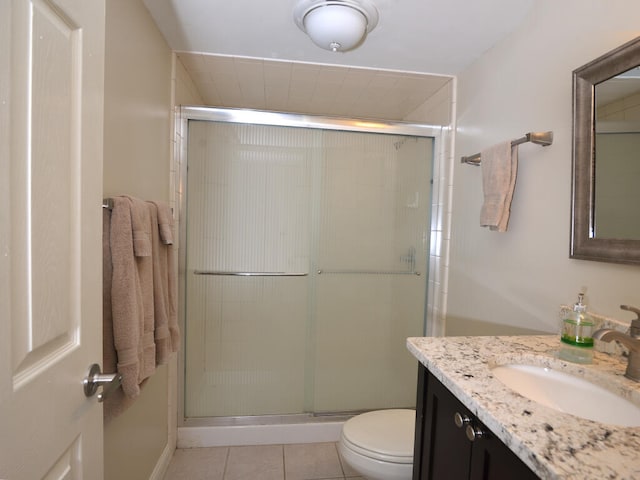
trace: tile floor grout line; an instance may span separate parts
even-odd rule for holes
[[[286,477],[287,477],[286,472],[286,460],[285,456],[286,456],[285,450],[286,450],[284,443],[282,446],[282,456],[283,474],[283,480],[287,480]]]
[[[174,468],[170,474],[164,477],[164,480],[176,480],[189,478],[193,480],[203,480],[213,474],[210,465],[217,464],[215,479],[220,480],[228,480],[239,479],[236,460],[242,459],[241,464],[245,466],[254,465],[258,467],[252,480],[359,480],[363,478],[350,471],[348,477],[346,471],[347,465],[340,456],[338,442],[320,442],[314,445],[310,445],[305,443],[292,445],[284,444],[271,445],[271,465],[276,467],[274,460],[280,457],[281,471],[264,471],[258,466],[264,463],[262,454],[258,455],[243,450],[243,454],[237,457],[236,449],[264,448],[264,445],[214,447],[220,453],[213,455],[213,448],[176,449],[176,454],[180,452],[201,451],[207,454],[187,455],[175,455],[175,465],[178,469]],[[205,466],[196,469],[196,476],[189,476],[189,471],[196,464]],[[273,447],[280,448],[279,454]]]
[[[346,474],[343,463],[342,459],[339,452],[338,445],[335,441],[333,444],[336,451],[337,456],[342,473],[342,478],[345,479],[346,479]]]
[[[226,450],[225,461],[223,471],[222,480],[226,480],[225,479],[227,473],[228,461],[230,454],[231,447],[227,447]]]

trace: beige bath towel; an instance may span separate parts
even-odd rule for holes
[[[171,227],[168,217],[171,213],[167,205],[157,202],[147,202],[151,210],[153,275],[154,310],[155,330],[156,360],[157,364],[166,364],[171,354],[177,350],[177,343],[174,343],[174,336],[177,331],[176,284],[173,251],[173,245],[165,243],[169,233],[172,243],[172,232],[166,231],[166,227]]]
[[[493,146],[481,152],[481,161],[484,201],[481,209],[480,220],[481,227],[489,227],[493,231],[503,232],[507,231],[512,199],[516,181],[518,156],[518,146],[511,146],[511,142],[507,141]]]
[[[103,209],[103,320],[103,372],[108,374],[118,372],[118,358],[114,341],[113,322],[111,301],[112,279],[113,264],[112,264],[110,240],[111,230],[110,226],[111,222],[111,210],[107,209]],[[125,396],[122,386],[116,390],[111,392],[104,400],[103,417],[106,424],[129,407],[136,400],[132,397]]]
[[[103,224],[103,272],[104,372],[111,373],[117,371],[123,375],[122,387],[105,399],[105,422],[109,420],[129,407],[140,392],[140,388],[155,371],[157,364],[167,363],[170,354],[178,350],[179,336],[177,321],[177,284],[173,244],[173,225],[171,211],[166,204],[159,202],[145,202],[135,197],[113,197],[113,211],[104,213]]]
[[[155,327],[154,274],[154,267],[152,235],[157,229],[153,220],[151,206],[143,200],[133,197],[127,197],[130,202],[135,258],[142,298],[143,320],[141,343],[142,358],[140,368],[139,380],[141,381],[153,374],[156,367],[156,358],[154,334]]]
[[[103,371],[106,373],[115,373],[117,368],[117,356],[114,343],[113,330],[113,322],[111,310],[111,291],[112,269],[110,242],[110,232],[111,212],[108,208],[103,208],[103,235],[102,240],[103,262]]]
[[[134,252],[136,257],[150,257],[152,253],[152,247],[150,235],[151,234],[149,217],[150,213],[146,206],[145,202],[134,197],[126,196],[130,200],[131,204],[132,231]]]
[[[165,202],[153,201],[151,203],[156,206],[158,218],[158,226],[161,240],[164,245],[171,245],[174,243],[173,238],[174,233],[173,230],[174,226],[172,210]]]
[[[131,202],[125,197],[114,197],[111,217],[110,234],[111,263],[112,267],[111,290],[111,309],[113,325],[113,339],[115,350],[117,354],[117,371],[122,374],[122,387],[126,396],[135,397],[140,393],[139,386],[142,379],[140,368],[144,365],[141,339],[144,329],[144,316],[142,294],[133,246],[133,233],[131,219]]]

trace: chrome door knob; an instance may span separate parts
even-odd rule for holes
[[[96,394],[98,387],[102,386],[102,390],[98,395],[98,401],[102,402],[107,395],[116,389],[121,385],[122,375],[118,373],[110,374],[102,374],[100,366],[97,364],[92,364],[86,376],[83,380],[83,389],[86,397],[90,397]]]

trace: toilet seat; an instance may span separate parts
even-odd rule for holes
[[[341,441],[345,447],[356,453],[377,461],[401,464],[413,464],[414,433],[415,423],[415,411],[407,409],[391,409],[368,412],[352,418],[345,423],[342,430]]]

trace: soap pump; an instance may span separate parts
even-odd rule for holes
[[[585,294],[581,293],[578,296],[578,301],[574,304],[573,309],[563,320],[562,324],[560,358],[569,361],[582,364],[591,363],[593,358],[593,340],[594,322],[591,316],[587,312],[587,307],[583,302]]]

